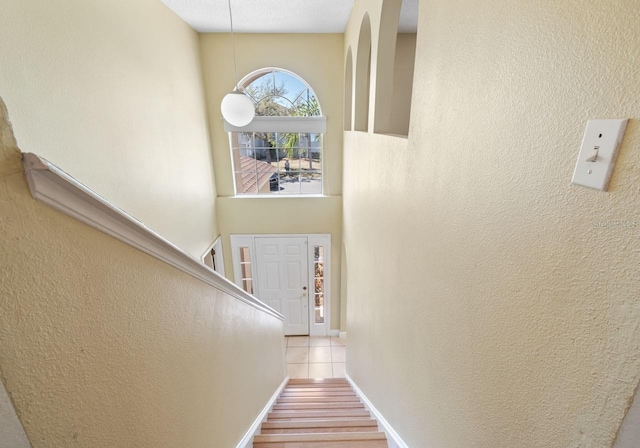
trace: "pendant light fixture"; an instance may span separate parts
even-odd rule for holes
[[[221,112],[224,120],[233,126],[237,127],[241,127],[245,126],[251,122],[255,115],[255,109],[253,101],[238,87],[235,45],[233,26],[233,22],[231,6],[231,0],[228,0],[229,13],[230,17],[230,25],[232,41],[235,87],[233,91],[225,95],[221,103]]]

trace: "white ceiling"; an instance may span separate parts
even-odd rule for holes
[[[231,0],[234,23],[234,31],[244,33],[343,33],[345,29],[355,0]],[[228,5],[227,0],[160,0],[198,32],[230,32]],[[417,27],[418,0],[403,0],[399,28],[399,32],[415,32]]]

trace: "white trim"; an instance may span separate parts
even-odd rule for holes
[[[24,153],[23,158],[25,170],[32,195],[38,200],[61,212],[70,216],[160,260],[210,285],[243,302],[280,320],[285,320],[282,315],[232,283],[137,220],[112,204],[46,160],[30,153]]]
[[[19,448],[32,448],[27,436],[2,381],[0,381],[0,446],[4,447]]]
[[[329,330],[328,332],[328,336],[335,337],[339,337],[340,333],[339,330]]]
[[[222,237],[220,234],[215,240],[201,256],[201,261],[205,264],[205,258],[210,254],[212,250],[215,250],[214,263],[216,267],[215,271],[219,273],[221,276],[225,277],[224,261],[222,247]]]
[[[344,332],[340,331],[339,334],[339,338],[342,339],[346,339],[347,337],[347,332]]]
[[[282,391],[286,386],[290,376],[287,376],[270,399],[266,405],[245,434],[244,436],[238,444],[236,448],[252,448],[253,437],[258,434],[261,428],[261,424],[267,419],[268,414],[280,395]]]
[[[331,330],[331,271],[332,267],[331,250],[331,234],[241,234],[239,235],[230,235],[232,254],[232,261],[235,284],[242,288],[239,252],[239,247],[250,247],[254,294],[257,290],[258,284],[258,274],[255,245],[255,238],[307,238],[309,289],[308,299],[309,303],[309,336],[339,336],[339,330]],[[313,254],[311,249],[312,245],[323,245],[325,249],[325,290],[324,294],[325,322],[321,325],[315,324],[314,298],[310,288],[314,285]]]
[[[346,374],[346,379],[363,402],[366,408],[371,412],[381,428],[380,429],[386,433],[389,448],[409,448],[408,446],[382,415],[369,400],[348,374]]]
[[[326,133],[327,123],[326,117],[320,116],[313,116],[309,117],[301,116],[284,117],[280,116],[256,116],[248,125],[241,127],[233,126],[223,119],[224,132],[270,132],[303,133],[323,134]]]

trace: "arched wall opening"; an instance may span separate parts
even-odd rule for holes
[[[353,63],[351,47],[349,47],[347,53],[345,65],[344,95],[344,130],[348,131],[352,130],[353,110],[353,70]]]
[[[377,51],[375,103],[374,114],[374,132],[399,135],[408,135],[410,116],[417,30],[418,0],[385,0],[382,9]]]
[[[369,112],[370,79],[371,63],[371,28],[369,14],[365,13],[361,24],[356,55],[355,96],[355,117],[354,130],[368,132]]]

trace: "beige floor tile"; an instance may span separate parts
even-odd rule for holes
[[[309,378],[308,371],[309,373],[309,364],[287,364],[287,372],[288,376],[292,379],[296,378]]]
[[[331,345],[334,346],[346,346],[346,339],[342,339],[338,337],[332,337],[330,338],[331,342]]]
[[[329,337],[311,337],[310,340],[310,345],[311,347],[318,346],[329,346],[331,345]]]
[[[342,363],[346,362],[346,347],[337,346],[333,346],[332,348],[331,346],[332,356],[332,361],[335,362]]]
[[[346,375],[345,363],[334,363],[332,364],[333,368],[333,377],[336,378],[344,378]]]
[[[288,347],[304,347],[309,346],[309,337],[307,336],[296,336],[294,337],[288,337],[287,339],[287,343]]]
[[[332,363],[309,363],[309,378],[332,378],[333,376]]]
[[[287,363],[309,363],[309,347],[287,347],[286,360]]]
[[[332,363],[332,358],[331,347],[309,347],[309,362],[314,363]]]

